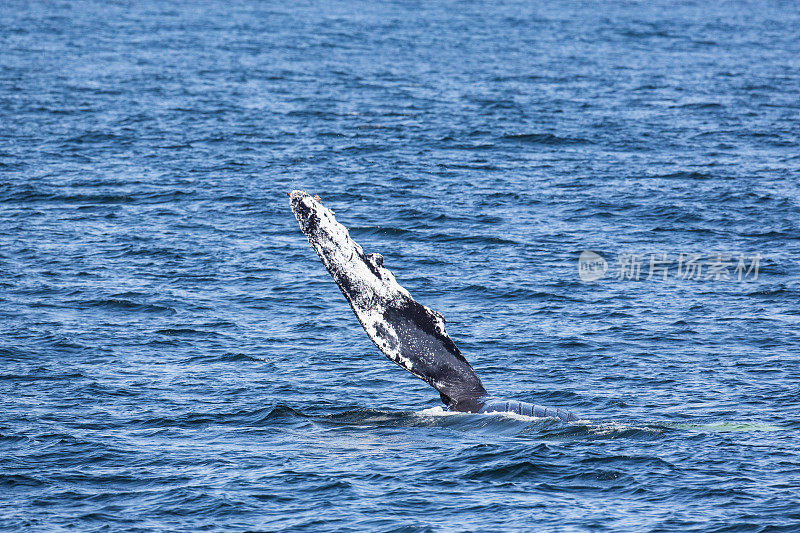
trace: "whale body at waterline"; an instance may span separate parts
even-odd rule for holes
[[[377,348],[391,360],[436,389],[447,407],[454,411],[479,413],[508,412],[537,417],[555,417],[567,422],[578,418],[566,411],[512,400],[501,400],[488,394],[477,375],[446,332],[444,316],[414,300],[383,264],[382,255],[374,253],[365,254],[360,246],[350,238],[348,230],[336,220],[332,211],[323,206],[318,196],[313,197],[303,191],[296,190],[289,193],[291,208],[309,242],[349,303],[360,323]]]

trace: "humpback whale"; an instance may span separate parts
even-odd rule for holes
[[[352,240],[347,229],[335,220],[333,211],[323,206],[318,196],[313,197],[303,191],[295,190],[288,194],[291,208],[304,234],[345,297],[369,337],[379,350],[391,360],[438,391],[444,404],[452,411],[477,413],[507,412],[536,417],[553,417],[565,421],[578,420],[570,412],[513,400],[503,400],[489,395],[477,375],[446,332],[444,316],[415,301],[383,264],[383,257],[375,252],[365,254],[361,246]]]

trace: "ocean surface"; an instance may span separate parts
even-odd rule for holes
[[[0,4],[0,529],[12,531],[644,531],[797,532],[800,526],[800,10],[796,2],[595,1],[347,1],[30,2],[13,0]],[[446,316],[449,333],[493,395],[571,410],[582,419],[574,423],[505,415],[452,414],[443,409],[437,392],[390,362],[372,345],[297,226],[284,193],[295,188],[319,195],[367,252],[377,252],[415,298]]]

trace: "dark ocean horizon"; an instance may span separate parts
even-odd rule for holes
[[[0,529],[11,531],[613,531],[800,532],[800,227],[800,8],[794,2],[521,2],[259,2],[253,1],[11,2],[0,5]],[[319,194],[366,252],[376,252],[416,299],[446,316],[448,332],[491,394],[573,411],[582,421],[447,413],[436,391],[388,361],[371,343],[296,224],[285,193],[293,188]]]

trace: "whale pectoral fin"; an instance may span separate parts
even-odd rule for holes
[[[290,196],[292,210],[309,242],[349,303],[371,340],[391,360],[438,390],[443,401],[452,409],[463,411],[475,411],[486,393],[481,381],[445,331],[445,321],[442,315],[415,301],[406,290],[397,283],[392,273],[383,266],[383,257],[379,254],[364,254],[362,248],[350,238],[347,229],[336,221],[332,212],[303,191],[293,191]]]

